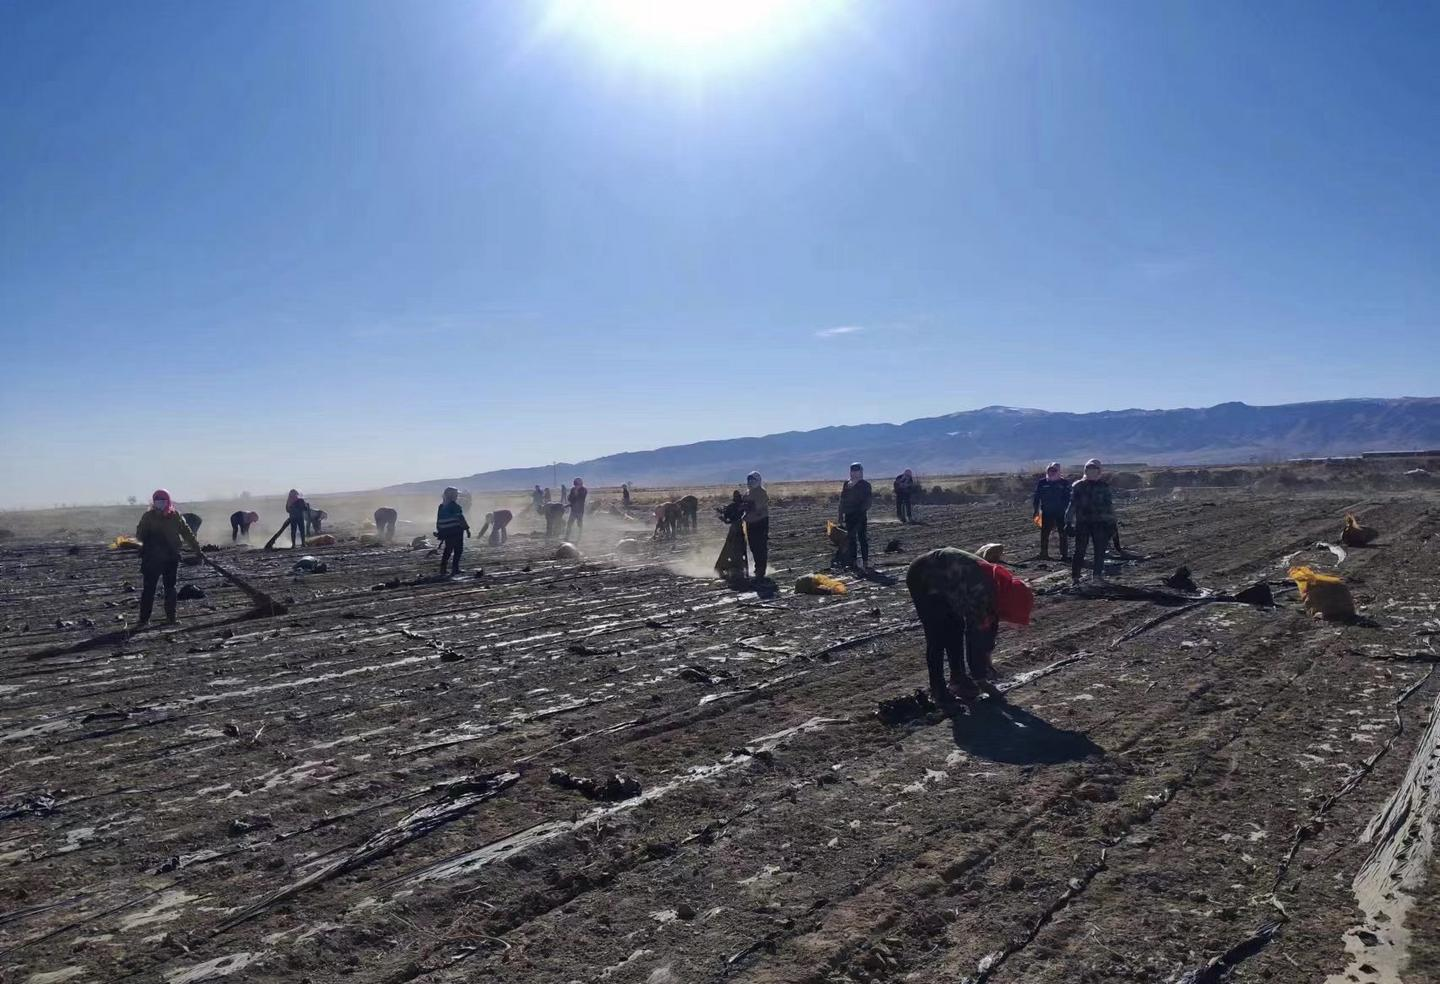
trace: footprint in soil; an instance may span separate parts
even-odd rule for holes
[[[1104,756],[1105,751],[1082,732],[1060,729],[1031,713],[1004,700],[989,699],[979,703],[970,714],[954,717],[952,726],[955,745],[978,758],[1012,764],[1054,764]]]

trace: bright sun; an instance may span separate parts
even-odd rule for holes
[[[565,31],[577,33],[608,47],[633,56],[664,59],[737,54],[788,40],[817,23],[843,0],[555,0],[550,12],[551,25]]]

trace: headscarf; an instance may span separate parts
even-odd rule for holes
[[[290,510],[301,497],[301,495],[296,489],[292,488],[288,493],[285,507],[287,512]]]
[[[576,477],[573,481],[573,486],[578,488],[583,485],[582,478]]]
[[[1029,585],[1002,565],[983,561],[979,563],[990,575],[996,591],[997,614],[1000,620],[1017,625],[1029,625],[1034,603],[1034,594]]]
[[[1046,474],[1047,478],[1052,479],[1056,479],[1060,477],[1061,469],[1059,462],[1053,462],[1047,467]]]
[[[850,466],[850,472],[860,471],[863,475],[863,465],[858,462],[853,462]]]
[[[259,519],[258,513],[251,511],[246,514],[248,523],[253,524],[257,523]]]
[[[1092,467],[1096,469],[1097,471],[1102,470],[1102,465],[1099,459],[1095,458],[1091,458],[1086,462],[1084,467],[1087,471]]]
[[[758,486],[762,484],[762,475],[757,471],[753,471],[747,475],[747,484],[751,484]]]
[[[176,512],[169,492],[164,489],[157,489],[152,493],[151,500],[153,509],[153,502],[158,499],[164,499],[166,506],[161,512],[165,515],[172,515]]]
[[[912,470],[907,468],[903,473],[907,478],[914,478]]]
[[[458,488],[454,487],[446,487],[442,493],[442,500],[448,503],[452,503],[457,500],[459,492]]]

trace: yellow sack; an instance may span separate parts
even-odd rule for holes
[[[837,595],[848,594],[848,587],[841,581],[828,575],[820,574],[807,574],[797,579],[794,589],[797,594],[824,595],[830,594]]]
[[[359,544],[362,546],[375,546],[383,544],[382,537],[372,533],[362,533],[359,538]]]
[[[137,551],[143,548],[141,542],[131,537],[124,535],[119,535],[109,544],[109,549],[114,550],[130,550]]]
[[[1307,566],[1290,568],[1288,576],[1297,583],[1307,614],[1329,620],[1340,620],[1353,619],[1356,614],[1354,599],[1349,589],[1339,576],[1320,573]]]
[[[1368,545],[1378,538],[1380,532],[1374,528],[1360,525],[1352,514],[1346,514],[1345,523],[1341,538],[1343,545],[1356,547]]]
[[[327,534],[321,534],[307,538],[306,545],[315,547],[322,546],[331,546],[336,544],[336,539],[333,535]]]

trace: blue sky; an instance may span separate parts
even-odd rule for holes
[[[341,490],[713,438],[932,415],[996,403],[1070,410],[1434,394],[1440,335],[1440,78],[1432,55],[1440,14],[1435,3],[837,0],[712,46],[685,49],[565,20],[554,3],[501,0],[113,3],[0,0],[0,505],[115,500],[167,484],[180,499],[286,489]]]

